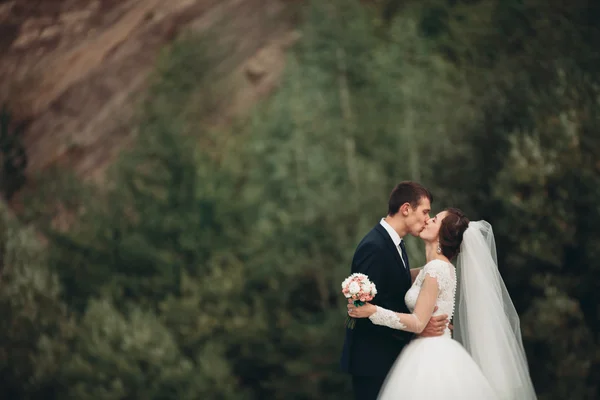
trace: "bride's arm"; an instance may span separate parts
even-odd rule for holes
[[[426,327],[434,311],[439,289],[437,279],[429,275],[426,275],[417,300],[414,312],[412,314],[398,313],[368,303],[361,307],[348,306],[350,310],[349,315],[355,318],[363,318],[368,317],[373,324],[386,326],[391,328],[420,334]]]

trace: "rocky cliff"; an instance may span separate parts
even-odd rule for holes
[[[27,122],[24,139],[29,161],[26,174],[31,175],[57,164],[68,166],[84,177],[99,177],[118,151],[131,140],[132,98],[144,88],[160,49],[187,28],[196,31],[215,30],[234,41],[235,46],[226,63],[236,81],[236,93],[219,114],[226,117],[242,112],[273,88],[283,68],[285,48],[294,40],[291,17],[292,1],[279,0],[0,0],[0,102],[9,104],[15,120]]]

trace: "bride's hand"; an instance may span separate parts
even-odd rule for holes
[[[367,303],[362,306],[358,307],[354,306],[354,304],[348,304],[347,309],[348,307],[348,315],[353,318],[367,318],[373,314],[377,311],[377,306]]]

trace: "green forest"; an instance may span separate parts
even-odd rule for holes
[[[289,52],[285,73],[275,93],[227,127],[213,128],[207,121],[233,90],[215,66],[227,46],[216,46],[208,35],[186,34],[163,51],[135,121],[137,139],[112,168],[103,186],[85,182],[61,170],[48,174],[17,218],[4,205],[0,209],[0,258],[2,269],[0,352],[0,392],[5,399],[182,400],[337,399],[350,397],[350,379],[338,370],[347,307],[338,285],[349,274],[352,255],[360,239],[386,213],[388,192],[401,180],[417,180],[434,192],[433,212],[452,206],[462,208],[472,220],[485,219],[494,226],[501,272],[520,316],[523,338],[537,395],[541,400],[589,400],[600,397],[600,51],[600,6],[584,0],[461,0],[381,1],[333,0],[301,5],[298,10],[299,40]],[[424,263],[423,244],[411,237],[407,244],[413,267]],[[54,223],[57,210],[69,216],[68,230]]]

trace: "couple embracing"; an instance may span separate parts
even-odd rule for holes
[[[484,221],[470,221],[462,211],[451,207],[430,218],[432,195],[426,188],[416,182],[402,182],[393,189],[388,202],[388,214],[360,242],[353,257],[351,273],[365,273],[377,288],[377,294],[371,302],[359,307],[348,304],[348,315],[356,320],[355,328],[346,330],[341,362],[342,369],[351,375],[355,398],[363,400],[438,400],[529,400],[536,399],[521,338],[518,315],[498,270],[495,243],[491,225]],[[411,269],[403,238],[407,235],[420,237],[425,243],[427,264],[421,269]]]

